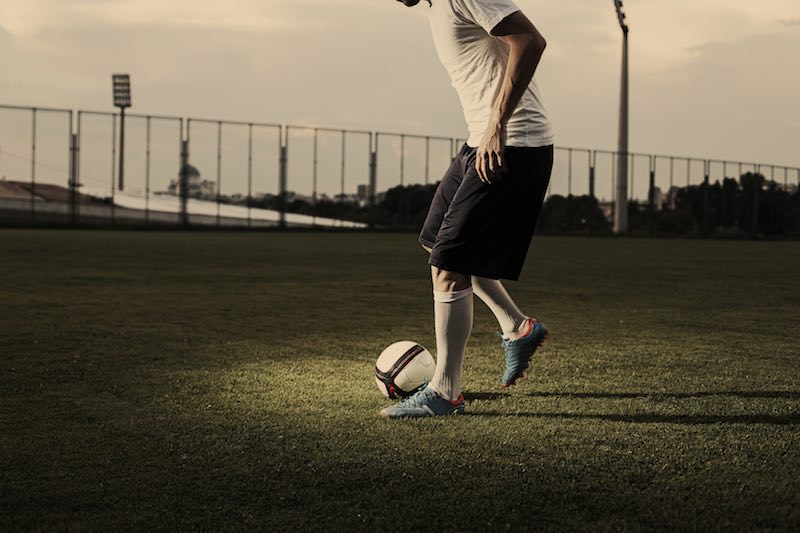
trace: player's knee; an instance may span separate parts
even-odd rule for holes
[[[435,292],[453,292],[468,289],[471,285],[471,276],[442,269],[433,266],[431,268],[433,285]]]

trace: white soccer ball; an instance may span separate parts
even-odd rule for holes
[[[410,397],[433,378],[436,363],[430,352],[416,342],[408,341],[400,341],[389,346],[381,353],[376,362],[375,371],[375,378],[378,388],[384,396],[393,399]]]

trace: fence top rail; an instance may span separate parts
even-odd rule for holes
[[[679,161],[691,161],[698,162],[703,161],[708,163],[723,164],[750,166],[756,168],[774,167],[776,169],[800,170],[800,167],[796,167],[788,165],[784,165],[768,163],[764,163],[741,161],[734,160],[716,159],[712,158],[706,159],[693,157],[658,154],[654,154],[653,157],[660,159],[669,159]]]
[[[14,105],[0,104],[0,109],[4,109],[26,111],[41,111],[48,112],[67,113],[71,114],[74,110],[63,108],[46,107],[38,106],[22,106]]]
[[[149,114],[127,113],[124,115],[129,118],[146,118],[161,120],[182,121],[183,117],[165,115]],[[83,110],[78,110],[78,115],[87,115],[106,116],[113,117],[120,116],[120,113],[111,111]]]
[[[650,154],[628,151],[628,157],[651,157],[655,160],[669,160],[682,162],[728,164],[736,165],[749,166],[756,168],[768,168],[795,170],[800,170],[800,167],[767,163],[748,162],[731,160],[715,159],[710,159],[687,156],[660,154]],[[592,151],[597,154],[602,154],[620,156],[621,151],[597,149]],[[557,147],[557,149],[565,149],[565,147]],[[574,151],[579,149],[572,148]]]
[[[187,119],[187,123],[196,122],[210,124],[229,125],[252,126],[272,128],[282,128],[283,126],[279,124],[259,122],[214,119],[202,118],[195,118],[189,117]]]
[[[668,159],[671,161],[684,161],[687,163],[707,163],[711,161],[710,159],[704,159],[700,157],[693,157],[682,155],[673,155],[653,154],[653,159],[657,160],[662,159]]]
[[[392,132],[380,131],[375,131],[376,136],[398,137],[425,140],[446,141],[451,142],[457,139],[453,137],[448,137],[435,135],[431,135],[413,134]]]
[[[575,147],[573,146],[567,146],[555,145],[554,148],[556,150],[568,151],[577,152],[585,152],[590,155],[593,150],[592,149]]]
[[[737,161],[709,159],[685,156],[668,155],[660,154],[654,154],[653,157],[658,160],[667,160],[687,162],[703,162],[708,164],[715,163],[731,164],[754,165],[754,163],[749,163]]]
[[[750,166],[764,168],[774,168],[775,170],[800,171],[800,167],[795,167],[787,165],[769,164],[736,161],[713,159],[708,160],[708,162],[713,164],[736,165]]]
[[[287,133],[290,129],[304,131],[311,131],[346,134],[349,133],[361,135],[372,135],[373,131],[341,128],[311,126],[293,125],[291,124],[286,126]]]

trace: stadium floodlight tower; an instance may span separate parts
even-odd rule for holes
[[[626,16],[623,10],[623,0],[614,0],[615,6],[620,27],[623,33],[623,46],[619,126],[618,160],[617,173],[616,199],[614,221],[614,231],[618,234],[626,234],[628,230],[628,170],[629,148],[628,137],[629,115],[629,83],[628,40],[629,27],[626,22]]]
[[[119,166],[119,183],[118,187],[120,191],[124,191],[124,166],[125,126],[125,109],[131,106],[130,76],[127,74],[112,74],[112,81],[114,105],[120,108]]]

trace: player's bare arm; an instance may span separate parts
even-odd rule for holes
[[[505,145],[505,128],[507,124],[534,75],[546,46],[546,40],[526,16],[520,10],[507,17],[494,28],[491,34],[509,47],[509,55],[504,77],[495,100],[485,133],[476,153],[476,168],[480,179],[486,183],[490,183],[492,173],[496,172],[502,165],[503,150]]]

